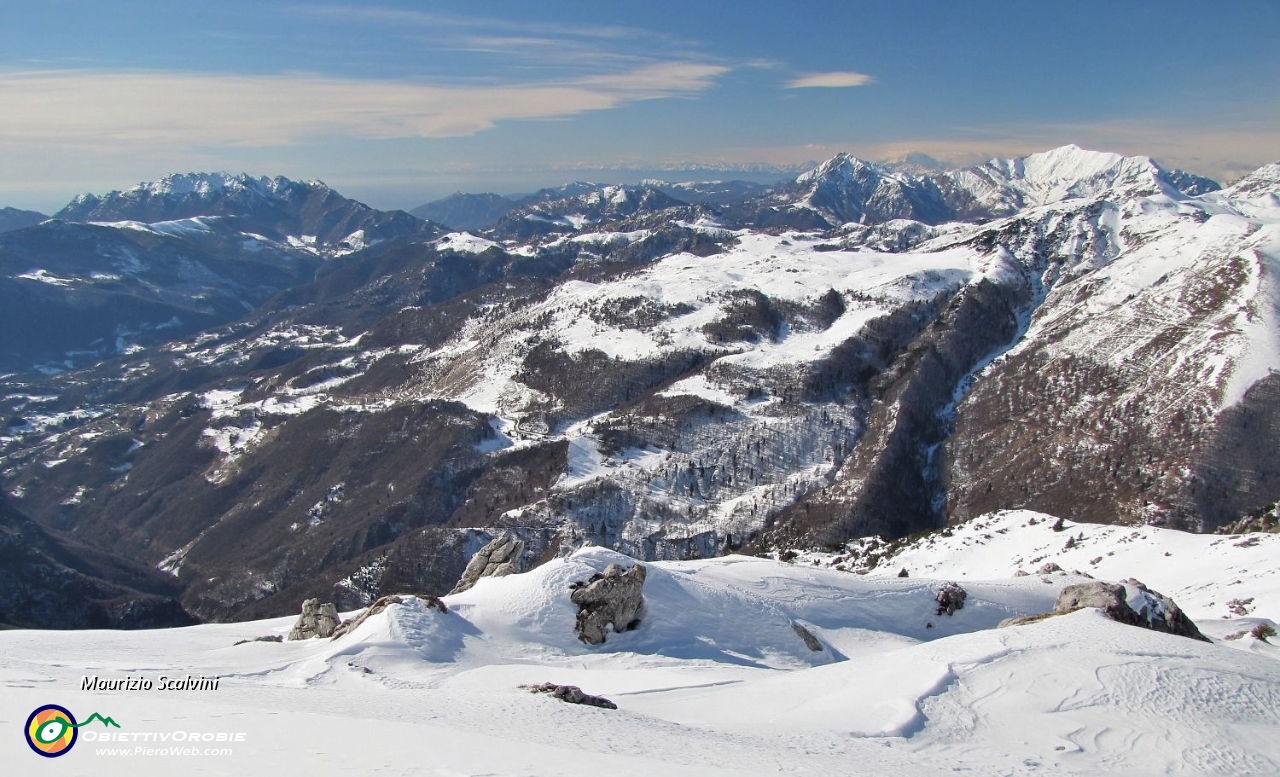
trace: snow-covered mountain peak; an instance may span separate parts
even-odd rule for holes
[[[1269,193],[1274,194],[1280,194],[1280,160],[1264,166],[1242,178],[1223,192],[1229,198],[1250,198]]]
[[[156,181],[140,183],[127,192],[140,195],[155,196],[175,195],[179,196],[190,195],[206,196],[215,192],[248,188],[255,184],[265,189],[270,180],[265,178],[255,180],[243,174],[235,175],[224,172],[216,173],[198,173],[170,174]]]
[[[1163,178],[1163,170],[1149,157],[1086,150],[1072,144],[1046,151],[1011,160],[994,160],[977,169],[981,173],[986,173],[1022,195],[1024,205],[1040,205],[1071,198],[1096,196],[1110,190],[1123,189],[1136,193],[1177,193]]]
[[[1025,170],[1028,177],[1042,177],[1049,175],[1059,178],[1078,178],[1092,176],[1114,167],[1126,158],[1118,153],[1088,150],[1072,143],[1046,151],[1032,154],[1012,161]]]
[[[205,198],[219,196],[238,196],[245,193],[272,199],[280,197],[283,193],[299,187],[326,191],[330,188],[321,181],[295,181],[283,176],[270,177],[266,176],[254,177],[244,173],[234,174],[223,172],[194,172],[167,175],[156,181],[142,182],[119,195],[128,198],[159,197],[190,197]]]
[[[865,176],[869,174],[880,176],[886,174],[874,165],[846,152],[841,152],[817,167],[797,177],[795,183],[799,185],[807,185],[821,180],[834,178],[847,179]]]

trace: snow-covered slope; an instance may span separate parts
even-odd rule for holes
[[[747,227],[763,200],[744,203],[752,218],[734,221],[732,209],[678,204],[654,188],[575,185],[535,195],[509,216],[512,232],[456,233],[412,241],[345,232],[351,252],[326,260],[311,283],[285,290],[248,320],[83,375],[15,384],[0,395],[0,477],[25,512],[183,573],[187,605],[206,618],[278,614],[303,595],[333,596],[352,606],[407,578],[422,590],[446,591],[480,535],[508,526],[523,533],[529,563],[551,546],[603,545],[649,559],[707,557],[729,550],[834,543],[873,534],[897,537],[1004,508],[1038,509],[1074,520],[1213,528],[1280,497],[1280,356],[1275,278],[1279,213],[1267,168],[1228,190],[1190,197],[1148,159],[1065,148],[981,168],[997,199],[1021,208],[1011,215],[935,225],[901,218],[810,229]],[[771,200],[778,213],[816,213],[794,197],[825,192],[862,208],[862,183],[955,204],[941,179],[890,173],[841,156]],[[90,228],[144,240],[192,238],[236,217],[202,217]],[[43,291],[78,278],[52,266],[22,266],[13,283]],[[149,494],[159,488],[184,500],[178,517]]]
[[[824,568],[835,566],[863,570],[874,577],[890,577],[905,569],[913,576],[960,580],[984,580],[1036,573],[1052,565],[1064,571],[1047,575],[1051,581],[1069,572],[1114,581],[1132,577],[1174,599],[1205,633],[1217,637],[1249,631],[1257,625],[1280,623],[1280,535],[1265,533],[1234,535],[1197,534],[1148,526],[1114,526],[1063,521],[1041,513],[1014,510],[982,516],[903,544],[891,545],[875,539],[855,541],[842,553],[805,552],[795,557],[794,564]],[[1268,647],[1249,638],[1230,643],[1260,651]]]
[[[952,214],[944,203],[936,186],[929,178],[890,172],[847,154],[840,154],[816,168],[799,176],[782,196],[793,200],[792,211],[808,210],[831,226],[852,222],[877,223],[892,219],[908,219],[933,224],[949,220]]]
[[[1272,502],[1280,480],[1272,480],[1266,447],[1274,432],[1270,408],[1280,362],[1280,202],[1264,188],[1265,168],[1241,197],[1229,190],[1192,198],[1160,192],[1119,197],[1113,193],[1034,208],[984,227],[1034,272],[1028,280],[1038,299],[1018,340],[980,373],[956,411],[956,429],[946,448],[953,465],[949,509],[960,519],[1004,507],[1026,506],[1078,519],[1110,514],[1125,522],[1153,521],[1185,526],[1220,525],[1248,510]],[[1038,483],[1039,497],[1025,502],[1019,495],[1029,481]],[[1258,477],[1268,482],[1259,489],[1239,483]]]
[[[1023,627],[992,630],[1002,617],[1046,611],[1070,575],[963,582],[970,597],[954,617],[936,614],[936,580],[871,577],[746,557],[650,564],[642,625],[595,648],[575,641],[568,585],[626,557],[591,547],[522,575],[485,579],[468,592],[446,598],[450,611],[443,615],[414,598],[390,607],[338,640],[233,643],[288,631],[292,618],[141,633],[0,632],[0,718],[17,726],[31,710],[55,700],[82,718],[97,710],[120,724],[119,734],[182,731],[243,732],[224,755],[183,755],[180,768],[189,775],[302,770],[315,775],[435,770],[442,774],[951,774],[957,769],[982,774],[1267,774],[1280,768],[1280,665],[1272,657],[1123,626],[1089,610]],[[107,754],[95,724],[56,766],[95,774],[170,775],[176,759],[143,753]],[[95,692],[80,690],[85,675],[104,679],[182,677],[219,677],[217,690],[177,692]],[[572,684],[615,701],[617,711],[567,705],[518,686],[548,682]],[[45,766],[15,736],[0,741],[0,757],[31,770]],[[807,648],[794,626],[803,626],[823,644],[819,652]]]

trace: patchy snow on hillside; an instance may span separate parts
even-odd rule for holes
[[[496,323],[487,318],[473,319],[452,342],[418,359],[432,366],[429,374],[447,376],[437,382],[442,398],[461,400],[480,412],[521,413],[520,400],[545,401],[517,382],[523,358],[536,342],[551,342],[568,355],[592,351],[626,361],[658,357],[680,351],[716,348],[703,329],[724,317],[739,292],[755,291],[777,300],[810,304],[828,290],[859,294],[859,302],[821,331],[783,331],[777,340],[720,346],[723,351],[743,351],[725,361],[758,370],[819,358],[860,330],[868,321],[907,301],[928,299],[971,280],[976,252],[966,247],[910,255],[855,251],[819,251],[820,237],[791,232],[780,236],[743,233],[730,251],[708,258],[679,252],[618,278],[600,283],[569,281],[558,286],[545,300],[506,315]],[[672,314],[652,326],[636,326],[612,320],[609,311],[637,300]]]
[[[963,580],[969,598],[953,616],[937,614],[937,579],[864,576],[743,556],[648,564],[642,624],[593,648],[575,639],[570,585],[612,564],[634,561],[602,548],[586,548],[522,574],[481,580],[472,590],[444,598],[450,612],[442,614],[414,597],[392,605],[337,640],[236,643],[288,633],[294,618],[144,632],[0,632],[0,718],[17,727],[32,710],[56,700],[83,720],[96,711],[119,723],[118,735],[178,731],[243,733],[245,739],[180,756],[181,770],[190,775],[237,773],[586,775],[977,774],[1270,774],[1280,768],[1280,663],[1262,655],[1120,625],[1091,609],[1017,628],[993,629],[1003,618],[1046,611],[1071,576]],[[58,765],[74,772],[141,777],[169,775],[178,761],[161,742],[101,744],[95,723]],[[81,691],[83,678],[160,677],[219,677],[217,691]],[[519,688],[545,682],[571,684],[614,701],[616,710],[571,705]],[[5,761],[37,771],[44,763],[13,736],[0,743]],[[979,567],[958,548],[953,564]],[[1153,568],[1130,570],[1150,578]]]
[[[445,235],[435,242],[437,250],[448,250],[460,253],[481,253],[491,248],[498,247],[496,242],[473,235],[467,232],[456,232]]]

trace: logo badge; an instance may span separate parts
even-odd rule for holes
[[[51,758],[63,755],[73,747],[78,737],[77,725],[74,717],[70,711],[58,705],[44,705],[33,712],[28,719],[24,731],[26,741],[33,751],[42,756]]]

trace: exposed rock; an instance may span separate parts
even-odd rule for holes
[[[1052,612],[1053,615],[1063,615],[1085,608],[1097,608],[1113,620],[1130,625],[1139,626],[1144,625],[1127,602],[1125,587],[1119,584],[1096,581],[1067,586],[1060,593]]]
[[[504,532],[479,550],[469,562],[463,574],[449,594],[461,593],[473,587],[478,580],[485,577],[499,577],[520,572],[520,562],[525,546],[525,542],[509,532]]]
[[[905,578],[909,577],[909,573],[907,568],[903,567],[896,576],[900,578]]]
[[[996,628],[1004,628],[1014,626],[1025,625],[1041,621],[1054,615],[1051,613],[1044,613],[1035,615],[1013,617],[1001,621]]]
[[[597,573],[588,580],[575,582],[572,586],[571,601],[580,608],[574,629],[580,640],[588,644],[597,645],[605,642],[608,628],[612,627],[615,633],[632,630],[639,626],[644,608],[644,600],[641,592],[647,573],[646,566],[637,563],[625,571],[616,563],[607,566],[603,573]]]
[[[383,611],[392,604],[401,604],[405,602],[407,597],[399,595],[388,595],[380,598],[358,615],[340,624],[332,633],[332,638],[336,639],[356,629],[370,617]],[[442,600],[435,596],[418,594],[415,597],[423,601],[431,608],[436,610],[442,614],[448,614],[448,608]]]
[[[1057,563],[1051,562],[1047,562],[1040,567],[1037,571],[1037,574],[1049,574],[1062,571],[1062,568]]]
[[[341,619],[337,612],[335,605],[330,602],[321,605],[317,619],[316,631],[316,635],[323,638],[332,636],[337,627],[341,623]]]
[[[341,620],[333,603],[320,604],[318,599],[312,598],[304,601],[301,614],[288,636],[289,641],[308,639],[315,637],[327,638],[333,635],[340,624]]]
[[[1133,579],[1127,579],[1121,584],[1096,581],[1068,586],[1062,590],[1050,614],[1008,619],[1000,623],[999,628],[1034,622],[1048,617],[1066,614],[1088,607],[1098,608],[1111,619],[1125,624],[1204,641],[1209,641],[1172,600]]]
[[[1147,587],[1138,580],[1132,578],[1121,581],[1127,586],[1140,592],[1135,596],[1130,596],[1129,601],[1131,605],[1138,600],[1137,616],[1143,621],[1141,625],[1154,630],[1204,641],[1209,641],[1199,630],[1194,623],[1176,604],[1172,599]]]
[[[1280,533],[1280,502],[1276,502],[1269,505],[1252,510],[1236,520],[1219,527],[1215,533],[1229,535],[1255,533]]]
[[[253,642],[260,642],[279,643],[283,641],[283,637],[279,635],[268,635],[264,636],[261,636],[251,639],[238,640],[233,646],[236,646]]]
[[[603,697],[586,694],[578,686],[558,685],[548,682],[537,685],[521,685],[520,688],[528,690],[533,693],[545,693],[568,703],[592,706],[608,709],[617,709],[617,704]]]
[[[791,626],[795,632],[804,642],[807,648],[814,652],[818,652],[823,650],[823,645],[807,628],[798,623],[792,622]]]
[[[938,605],[936,614],[952,616],[956,610],[963,609],[964,603],[968,593],[960,586],[953,582],[948,582],[937,590],[935,598]]]

